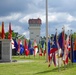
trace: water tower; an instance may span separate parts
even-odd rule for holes
[[[41,23],[41,19],[39,18],[37,19],[29,19],[28,24],[29,22],[29,28],[30,36],[30,40],[33,42],[35,39],[38,44],[40,39],[40,35]]]

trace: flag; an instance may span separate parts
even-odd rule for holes
[[[64,64],[66,64],[67,66],[68,62],[68,59],[70,47],[70,38],[68,34],[66,41],[65,42],[64,55],[63,56],[64,60]]]
[[[14,40],[12,38],[11,41],[12,49],[15,49],[14,42]]]
[[[61,47],[62,52],[61,56],[65,55],[64,54],[64,50],[65,46],[64,48],[65,44],[65,38],[64,29],[60,34],[58,38],[58,42],[60,49]]]
[[[58,50],[57,42],[56,35],[57,34],[55,34],[53,43],[51,47],[50,53],[53,53]]]
[[[11,27],[11,23],[9,23],[9,28],[8,39],[10,39],[11,41],[12,37],[12,32]]]
[[[52,56],[53,58],[53,62],[56,67],[58,65],[58,61],[57,52],[54,52]]]
[[[24,52],[25,50],[25,55],[28,56],[29,54],[28,46],[25,38],[24,43],[24,50],[25,48]]]
[[[69,53],[68,56],[72,63],[73,61],[73,44],[72,35],[70,33],[69,38],[69,42],[68,49]]]
[[[48,57],[49,63],[51,59],[50,54],[50,46],[51,48],[50,44],[51,46],[50,41],[49,39],[48,44]]]
[[[0,33],[2,33],[2,26],[0,26]]]
[[[28,48],[29,50],[32,46],[31,41],[29,39],[28,46]]]
[[[16,52],[18,49],[18,45],[15,39],[14,40],[14,45]]]
[[[45,57],[46,51],[46,46],[45,41],[43,47],[43,53]]]
[[[20,54],[22,55],[24,52],[24,46],[22,45],[22,41],[20,41]]]
[[[54,38],[50,51],[50,55],[52,52],[52,58],[55,66],[58,65],[57,56],[58,45],[56,44],[58,44],[57,39],[57,32],[54,37]]]
[[[32,44],[30,40],[29,39],[28,46],[29,54],[31,54],[31,52]]]
[[[62,31],[59,36],[58,38],[58,42],[61,49],[64,50],[64,31]]]
[[[2,39],[6,38],[5,37],[4,26],[4,22],[2,22]]]
[[[24,45],[23,47],[22,42],[19,38],[18,41],[18,46],[15,40],[15,47],[16,45],[15,49],[19,49],[17,51],[17,53],[22,55],[24,52]]]
[[[36,55],[38,51],[38,47],[35,39],[34,42],[34,57]]]
[[[17,53],[20,54],[20,39],[18,39],[18,49]]]
[[[76,40],[75,38],[74,45],[73,56],[73,62],[76,62]]]
[[[39,44],[39,56],[42,56],[42,46],[40,41]]]
[[[2,34],[2,26],[0,26],[0,39],[3,37],[1,36]]]
[[[66,64],[67,66],[68,62],[68,50],[67,45],[68,47],[67,42],[66,40],[65,42],[65,46],[64,51],[63,60],[64,64]]]

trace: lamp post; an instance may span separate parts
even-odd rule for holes
[[[48,0],[46,0],[46,62],[48,62]]]

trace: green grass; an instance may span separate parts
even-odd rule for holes
[[[13,60],[22,61],[27,61],[27,60],[31,62],[19,62],[5,63],[0,63],[0,75],[76,75],[76,64],[71,64],[67,66],[66,66],[65,70],[63,66],[61,67],[59,73],[58,71],[58,67],[56,67],[52,64],[48,69],[48,63],[45,63],[45,58],[43,57],[36,56],[35,58],[32,56],[28,57],[30,56],[27,57],[21,56],[13,56],[12,58]]]

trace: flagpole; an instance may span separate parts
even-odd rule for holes
[[[59,66],[59,49],[58,51],[58,73],[60,69]],[[56,41],[58,44],[57,32],[57,28],[56,31]]]
[[[64,32],[63,42],[64,41],[63,43],[63,49],[64,49],[64,52],[65,52],[65,46],[64,45],[65,45],[65,27],[63,26],[62,30],[63,29],[63,32]],[[65,56],[64,56],[64,69],[65,69],[66,65],[65,65]],[[64,53],[65,54],[65,53]]]
[[[48,0],[46,0],[46,62],[48,62]]]
[[[70,58],[72,64],[72,59],[73,61],[72,56],[72,48],[71,46],[70,51]],[[72,35],[72,31],[71,29],[70,36],[70,47],[71,45],[72,47],[71,42],[72,40],[71,39]]]

